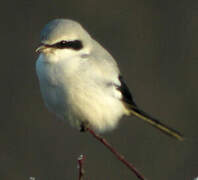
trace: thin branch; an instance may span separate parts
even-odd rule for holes
[[[83,164],[85,160],[85,155],[81,154],[78,159],[78,163],[79,175],[78,180],[83,180],[83,179],[85,172],[83,168]]]
[[[95,133],[92,129],[88,128],[86,130],[93,136],[98,140],[112,152],[117,158],[118,159],[130,169],[138,178],[138,179],[142,180],[146,180],[146,178],[135,168],[133,164],[132,164],[124,158],[124,156],[122,155],[116,150],[112,147],[112,145],[107,142],[106,139],[103,138]]]

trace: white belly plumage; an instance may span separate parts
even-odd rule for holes
[[[119,120],[124,113],[124,107],[122,103],[119,99],[120,93],[112,86],[108,86],[105,88],[100,88],[100,85],[93,81],[87,83],[86,81],[81,82],[81,77],[76,74],[72,78],[72,82],[69,82],[70,80],[69,76],[67,76],[67,72],[56,72],[56,65],[51,66],[47,66],[41,61],[37,61],[37,73],[39,78],[42,95],[44,99],[45,103],[49,110],[54,112],[60,117],[65,120],[69,120],[72,125],[80,129],[81,122],[86,122],[95,130],[102,132],[115,128]],[[58,66],[59,71],[62,69]],[[115,91],[115,95],[111,92]]]

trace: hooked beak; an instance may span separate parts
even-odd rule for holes
[[[47,45],[43,44],[41,44],[35,51],[35,52],[40,53],[41,52],[48,47]]]

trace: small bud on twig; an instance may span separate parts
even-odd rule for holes
[[[83,164],[85,159],[85,155],[81,154],[78,158],[78,162],[79,176],[79,180],[83,180],[83,179],[85,172],[83,168]]]

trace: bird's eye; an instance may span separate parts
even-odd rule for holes
[[[77,40],[73,41],[61,41],[53,45],[55,47],[60,49],[67,48],[71,49],[78,50],[82,49],[83,46],[81,41],[80,40]]]
[[[61,47],[63,47],[67,46],[67,41],[61,41],[60,44]]]

